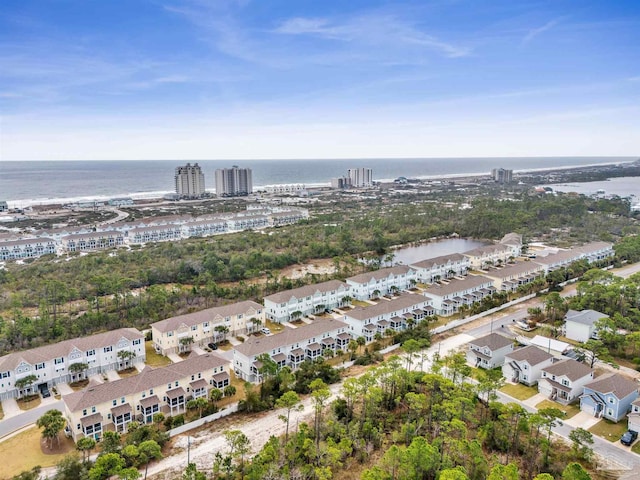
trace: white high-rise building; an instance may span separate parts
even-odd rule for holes
[[[205,192],[205,180],[200,166],[196,163],[193,165],[187,162],[186,166],[180,166],[175,169],[175,185],[176,193],[179,198],[200,198]]]
[[[240,168],[236,165],[231,168],[217,169],[215,173],[216,194],[219,196],[229,197],[230,196],[245,196],[251,194],[253,189],[252,180],[252,170],[248,168]]]
[[[353,188],[364,188],[373,186],[372,169],[363,167],[358,168],[352,168],[348,169],[348,177]]]

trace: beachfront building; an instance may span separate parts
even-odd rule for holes
[[[544,276],[544,266],[532,261],[519,262],[521,263],[509,264],[500,268],[491,268],[482,274],[491,279],[492,279],[497,290],[505,292],[515,292],[520,286],[528,284],[543,276]]]
[[[0,358],[0,399],[12,398],[37,392],[64,382],[73,382],[100,373],[116,369],[124,369],[144,362],[146,358],[143,334],[132,328],[123,328],[103,333],[69,340],[20,352],[11,353]],[[20,390],[15,387],[16,381],[34,374],[36,379],[32,384]],[[77,371],[72,365],[77,363],[86,365],[86,369]],[[119,352],[130,352],[125,355]]]
[[[507,183],[511,183],[513,179],[513,170],[509,169],[499,168],[494,168],[491,172],[491,176],[494,181],[502,184]]]
[[[542,369],[542,376],[538,382],[538,389],[539,393],[556,402],[566,405],[577,401],[583,393],[584,386],[592,381],[594,377],[594,371],[588,366],[582,363],[572,359],[564,359]]]
[[[106,231],[100,231],[68,235],[61,238],[62,249],[67,252],[81,252],[94,251],[117,247],[124,245],[125,239],[123,232],[116,230],[110,230]]]
[[[176,167],[174,179],[175,181],[175,190],[178,198],[194,199],[199,198],[205,193],[205,177],[200,166],[196,163],[192,165],[188,163],[184,166]]]
[[[615,252],[613,248],[613,244],[609,242],[592,242],[572,249],[579,254],[579,259],[585,259],[590,263],[597,262],[613,258],[615,256]]]
[[[0,260],[4,261],[9,260],[19,260],[29,258],[36,258],[43,255],[56,253],[56,244],[55,239],[43,237],[35,238],[11,240],[0,240]]]
[[[535,346],[525,346],[509,353],[505,356],[502,368],[503,376],[507,381],[515,383],[521,383],[530,386],[536,384],[542,375],[542,369],[552,364],[554,359],[553,355]]]
[[[363,167],[356,168],[349,168],[347,174],[349,181],[351,187],[356,188],[368,188],[374,185],[373,184],[372,169]]]
[[[351,181],[349,177],[338,177],[334,178],[331,178],[331,188],[336,189],[346,189],[351,187]]]
[[[280,323],[311,314],[321,313],[326,309],[330,309],[342,306],[345,297],[352,297],[351,289],[349,285],[337,280],[332,280],[325,282],[305,286],[270,295],[264,298],[265,314],[269,320]]]
[[[373,341],[377,333],[384,337],[388,329],[397,332],[407,329],[411,325],[419,323],[434,313],[430,300],[422,295],[406,293],[388,301],[380,300],[377,304],[364,307],[358,307],[345,311],[343,320],[349,327],[349,333],[354,337],[364,337],[367,342]]]
[[[241,344],[234,347],[233,354],[233,367],[237,377],[250,382],[260,382],[262,376],[260,370],[262,365],[257,358],[263,354],[269,355],[279,368],[287,366],[295,370],[306,360],[312,361],[322,357],[328,349],[333,353],[339,350],[346,351],[349,342],[352,338],[348,331],[348,325],[336,319],[316,319],[310,324],[306,324],[295,328],[285,327],[283,332],[269,336],[251,337]]]
[[[176,241],[182,239],[182,224],[159,224],[129,229],[128,234],[128,240],[129,244],[139,244],[160,242],[167,241]]]
[[[265,187],[266,192],[270,194],[282,195],[291,194],[297,194],[302,192],[306,189],[304,184],[283,184],[281,185],[273,185]]]
[[[505,362],[505,358],[513,352],[513,339],[504,336],[496,333],[492,333],[480,338],[470,341],[467,353],[467,361],[474,366],[486,369],[491,369],[501,367]]]
[[[153,344],[156,351],[164,355],[170,353],[190,351],[193,345],[201,346],[211,342],[217,342],[223,340],[226,335],[237,335],[256,330],[260,326],[265,324],[264,306],[252,301],[244,301],[236,303],[169,318],[155,323],[151,325]]]
[[[252,170],[248,168],[240,168],[236,165],[231,168],[216,169],[215,176],[216,193],[218,197],[246,196],[252,193],[253,188],[252,179]]]
[[[186,404],[190,399],[207,398],[212,388],[223,388],[229,384],[230,376],[226,366],[229,362],[216,355],[211,354],[199,355],[192,354],[186,360],[164,367],[155,369],[148,367],[136,375],[100,384],[91,384],[88,388],[63,396],[64,410],[68,430],[75,442],[84,437],[90,437],[100,441],[105,431],[114,431],[126,433],[131,422],[135,421],[145,424],[152,424],[154,415],[160,413],[173,416],[185,412]]]
[[[495,293],[496,289],[493,285],[493,280],[485,276],[473,275],[469,275],[463,279],[455,279],[445,282],[436,283],[423,290],[424,295],[432,300],[432,304],[436,314],[446,316],[456,313],[461,306],[470,306]]]
[[[462,276],[466,275],[471,266],[469,258],[461,253],[455,253],[450,255],[446,255],[424,260],[414,263],[410,265],[416,272],[417,281],[423,283],[433,283],[442,279],[447,279],[456,276]]]
[[[208,219],[200,219],[189,222],[182,225],[183,236],[187,238],[194,237],[203,237],[220,234],[227,233],[229,229],[228,220],[222,217],[213,217]]]
[[[598,339],[597,328],[597,324],[599,320],[609,318],[609,315],[590,309],[579,311],[569,309],[565,315],[564,332],[564,336],[571,340],[582,342],[587,342],[589,339]]]
[[[638,384],[636,380],[616,373],[607,373],[598,377],[593,381],[584,386],[584,391],[580,398],[580,410],[598,418],[604,418],[616,423],[626,417],[628,413],[632,410],[632,403],[637,400],[639,396],[638,389]]]
[[[271,225],[268,215],[238,215],[228,219],[227,223],[230,231],[239,231],[256,229],[265,228]]]
[[[269,215],[270,225],[276,227],[294,224],[307,218],[308,218],[308,213],[304,211],[300,210],[289,210],[285,211],[281,211],[272,213]]]
[[[350,287],[354,297],[360,300],[365,300],[411,288],[417,281],[417,273],[414,268],[407,266],[396,266],[376,270],[350,277],[345,280]]]
[[[8,205],[6,201],[0,201],[0,213],[8,211]]]

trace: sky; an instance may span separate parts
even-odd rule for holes
[[[640,0],[419,0],[413,1],[311,0],[2,0],[0,11],[0,160],[215,159],[281,159],[536,156],[640,156]]]

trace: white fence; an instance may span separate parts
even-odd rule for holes
[[[172,429],[168,432],[170,437],[182,434],[188,431],[199,427],[205,424],[219,419],[234,413],[238,412],[238,404],[237,402],[228,406],[214,414],[207,416]]]

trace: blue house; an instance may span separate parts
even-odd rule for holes
[[[631,409],[631,404],[639,397],[638,388],[638,384],[636,381],[616,373],[608,373],[597,378],[592,382],[584,386],[584,392],[580,399],[580,409],[598,418],[602,417],[614,422],[617,422],[626,417]]]

